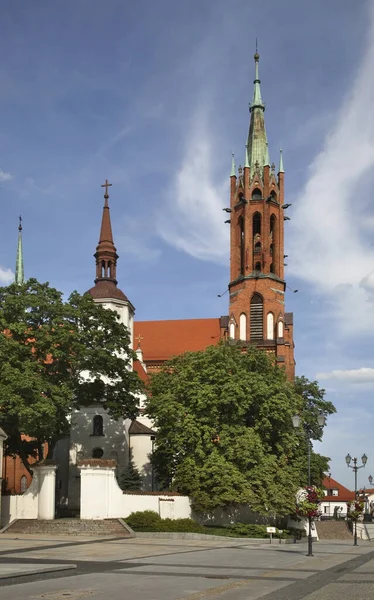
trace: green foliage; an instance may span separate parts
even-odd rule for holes
[[[292,415],[305,413],[308,418],[314,415],[313,394],[316,394],[316,403],[329,413],[335,410],[330,403],[324,403],[322,390],[304,378],[299,379],[296,386],[287,381],[284,371],[276,366],[265,352],[250,346],[246,351],[233,344],[219,344],[201,352],[187,353],[170,360],[159,373],[152,377],[147,412],[154,422],[158,432],[153,462],[161,489],[171,488],[192,496],[194,509],[206,511],[239,503],[249,504],[252,510],[267,515],[282,515],[294,511],[295,494],[304,479],[303,465],[307,447],[292,426]]]
[[[0,425],[8,434],[7,446],[10,453],[20,455],[25,465],[29,467],[28,458],[33,455],[43,458],[42,445],[47,442],[51,452],[57,439],[69,429],[68,417],[74,409],[94,403],[104,404],[110,415],[116,419],[123,417],[135,418],[137,411],[137,403],[135,395],[141,388],[140,380],[128,367],[133,354],[129,346],[130,341],[128,330],[118,319],[116,313],[96,304],[89,295],[82,296],[74,291],[65,303],[61,293],[47,284],[40,284],[34,278],[21,285],[11,285],[0,289]],[[22,433],[32,437],[32,442],[22,441]]]
[[[142,485],[142,479],[139,471],[134,464],[132,453],[130,453],[129,463],[128,464],[118,479],[118,484],[120,488],[124,491],[129,490],[140,490]]]
[[[134,512],[127,517],[126,521],[129,526],[136,531],[157,531],[156,527],[157,527],[161,520],[160,516],[157,512],[150,510],[143,511]]]

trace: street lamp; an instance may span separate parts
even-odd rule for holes
[[[371,486],[373,482],[373,478],[371,474],[368,478],[370,484]]]
[[[312,445],[311,440],[311,435],[312,433],[310,425],[303,423],[301,417],[298,415],[294,415],[292,418],[294,428],[299,428],[303,425],[304,432],[306,436],[307,440],[308,452],[308,486],[312,485],[311,484],[311,449]],[[308,515],[308,552],[307,556],[313,556],[312,547],[312,517]],[[326,423],[326,418],[324,414],[320,413],[317,418],[318,425],[321,427],[324,427]]]
[[[354,471],[355,477],[355,484],[354,497],[356,503],[357,497],[357,474],[358,470],[366,466],[368,458],[364,453],[361,458],[362,465],[358,466],[356,457],[352,458],[349,453],[345,456],[346,463],[348,468],[350,468]],[[357,519],[355,519],[354,528],[354,546],[358,546],[357,539]],[[353,460],[353,465],[350,464]]]

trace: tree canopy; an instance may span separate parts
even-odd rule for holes
[[[0,290],[0,425],[8,434],[7,447],[8,453],[18,454],[29,469],[29,456],[36,455],[39,459],[43,458],[43,445],[47,442],[51,451],[60,435],[68,431],[70,414],[75,409],[95,403],[103,404],[110,415],[116,419],[123,417],[135,418],[137,411],[137,393],[142,390],[138,375],[128,368],[134,355],[130,347],[129,331],[119,320],[117,313],[96,304],[88,294],[83,295],[73,292],[65,302],[62,293],[46,284],[42,284],[33,279],[21,285],[13,284]],[[29,442],[25,436],[32,438]]]
[[[336,411],[332,404],[324,400],[324,391],[319,389],[317,384],[302,378],[293,383],[287,381],[284,370],[276,366],[264,351],[251,347],[246,350],[233,344],[223,343],[200,352],[186,353],[167,362],[159,373],[152,376],[147,411],[158,432],[153,460],[161,488],[170,487],[191,496],[195,509],[203,511],[238,503],[248,503],[255,511],[265,514],[286,514],[294,509],[296,489],[306,483],[307,474],[305,464],[307,445],[305,437],[293,428],[292,416],[299,413],[307,424],[314,420],[314,410],[328,415]],[[318,440],[323,433],[313,428],[313,434]]]

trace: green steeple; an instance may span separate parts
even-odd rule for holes
[[[236,176],[236,172],[235,157],[233,152],[232,154],[232,163],[230,177],[235,176]]]
[[[15,283],[18,285],[22,285],[24,282],[24,265],[23,258],[22,235],[22,216],[19,217],[18,236],[17,256],[16,260]]]
[[[284,173],[283,158],[283,154],[282,149],[280,149],[280,153],[279,166],[279,173]]]
[[[252,169],[252,175],[254,167],[257,161],[261,170],[269,161],[267,145],[267,138],[264,117],[265,106],[262,100],[260,87],[259,70],[259,55],[257,49],[254,56],[255,64],[255,71],[254,88],[252,102],[250,105],[250,122],[247,145],[248,143],[248,157],[249,165]]]

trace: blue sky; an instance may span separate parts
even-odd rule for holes
[[[368,467],[360,472],[359,483],[364,486],[371,471],[374,476],[373,417],[374,351],[374,204],[370,193],[374,179],[374,14],[369,2],[291,0],[287,2],[240,0],[156,0],[106,0],[3,2],[0,43],[0,199],[2,211],[0,226],[0,282],[7,283],[14,270],[19,213],[24,217],[25,273],[67,292],[91,288],[102,206],[102,183],[107,177],[112,183],[110,202],[115,240],[120,256],[118,268],[119,284],[135,305],[137,319],[212,317],[227,313],[227,295],[219,299],[228,282],[228,231],[221,208],[227,204],[231,151],[235,150],[238,165],[243,159],[249,119],[248,104],[252,95],[254,38],[259,40],[261,81],[271,158],[277,163],[279,148],[283,147],[290,221],[286,223],[287,282],[300,292],[287,294],[287,310],[294,310],[297,372],[319,381],[340,412],[329,419],[320,451],[332,457],[332,476],[352,488],[354,475],[345,467],[344,454],[369,455]]]

